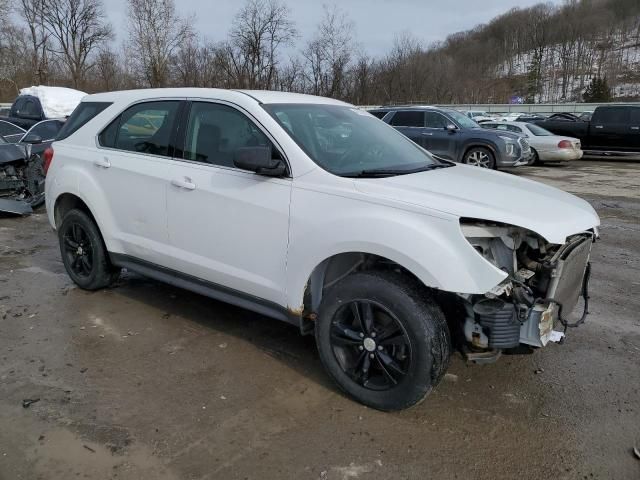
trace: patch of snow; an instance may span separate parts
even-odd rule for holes
[[[62,87],[38,86],[31,87],[20,89],[20,95],[31,95],[37,97],[41,102],[46,118],[61,118],[69,116],[87,93],[81,91]]]

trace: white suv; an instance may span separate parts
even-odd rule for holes
[[[454,346],[474,361],[495,360],[501,351],[544,346],[552,336],[555,321],[568,325],[566,318],[586,288],[588,258],[599,218],[587,202],[561,191],[507,174],[440,161],[383,122],[349,104],[325,98],[279,92],[202,89],[158,89],[97,94],[85,97],[45,155],[47,207],[50,223],[58,233],[63,262],[72,280],[86,290],[102,288],[114,281],[122,267],[298,326],[303,334],[315,334],[321,360],[339,386],[362,403],[383,410],[403,409],[421,400],[443,376]]]

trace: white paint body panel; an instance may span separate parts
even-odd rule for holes
[[[508,174],[460,165],[411,175],[372,179],[352,179],[339,177],[320,169],[262,107],[261,103],[311,103],[344,104],[335,100],[278,92],[245,92],[210,89],[165,89],[108,93],[89,96],[84,101],[109,101],[113,104],[64,141],[54,143],[54,158],[46,181],[46,202],[50,221],[55,229],[54,208],[57,197],[65,192],[79,196],[92,211],[110,252],[127,254],[294,309],[302,306],[305,287],[314,268],[327,258],[343,252],[362,252],[379,255],[401,264],[429,286],[458,293],[485,293],[507,276],[479,255],[461,234],[460,217],[495,221],[519,226],[538,233],[552,243],[564,243],[567,236],[598,226],[599,218],[588,203],[562,191]],[[291,178],[268,178],[235,169],[105,149],[97,146],[96,135],[115,117],[134,102],[171,98],[220,100],[239,108],[270,135],[289,161]],[[197,188],[186,192],[171,184],[171,179],[187,177]],[[106,156],[112,165],[108,170],[95,166],[93,161]]]

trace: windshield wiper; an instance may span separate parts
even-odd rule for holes
[[[386,177],[410,174],[453,166],[453,163],[437,163],[413,169],[367,169],[356,172],[352,172],[340,175],[349,178],[369,178]]]

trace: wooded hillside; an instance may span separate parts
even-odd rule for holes
[[[613,100],[640,100],[640,0],[567,0],[563,5],[541,4],[525,9],[514,9],[472,30],[456,33],[434,45],[423,45],[411,34],[398,34],[386,55],[373,59],[352,32],[359,19],[348,18],[338,6],[326,7],[314,33],[302,41],[288,5],[281,0],[248,0],[240,7],[224,41],[214,43],[193,28],[193,17],[179,15],[173,0],[127,0],[129,22],[123,38],[117,38],[107,20],[101,0],[0,0],[0,100],[12,100],[21,87],[40,84],[70,86],[90,92],[144,87],[181,86],[274,89],[304,92],[344,99],[357,104],[403,103],[413,101],[432,103],[504,103],[516,96],[529,102],[581,101],[589,83],[596,77],[599,86],[607,84]]]

